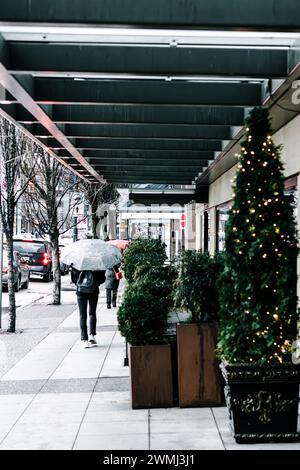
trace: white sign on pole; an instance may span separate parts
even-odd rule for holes
[[[82,193],[76,192],[74,193],[73,194],[73,199],[76,205],[78,205],[82,203],[83,201],[83,197]]]

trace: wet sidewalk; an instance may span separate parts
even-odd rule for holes
[[[0,449],[35,449],[140,450],[182,450],[267,449],[300,449],[300,443],[292,444],[237,445],[231,436],[228,427],[227,411],[226,407],[214,408],[131,410],[128,367],[124,367],[125,343],[117,329],[116,309],[107,310],[103,290],[99,298],[97,335],[98,347],[83,350],[80,343],[78,324],[78,312],[75,304],[58,325],[10,368],[0,379]],[[71,301],[76,295],[72,292],[63,293],[63,299],[69,299],[66,308],[70,309]],[[46,304],[40,303],[41,314]]]

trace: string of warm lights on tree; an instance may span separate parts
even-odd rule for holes
[[[297,328],[296,263],[298,251],[296,229],[292,205],[284,193],[284,174],[280,156],[281,148],[273,143],[267,109],[256,108],[251,113],[247,121],[246,135],[238,156],[237,172],[233,182],[233,203],[226,227],[225,256],[226,269],[223,277],[222,302],[222,328],[220,340],[220,348],[225,357],[232,362],[247,362],[260,364],[267,363],[279,363],[290,360],[292,344],[295,339]]]

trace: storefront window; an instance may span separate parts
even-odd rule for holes
[[[296,222],[297,222],[298,214],[298,191],[296,187],[292,187],[294,188],[289,188],[284,191],[285,196],[289,197],[294,210],[294,217]]]
[[[218,229],[217,240],[217,250],[222,252],[225,248],[225,226],[229,216],[230,207],[226,207],[218,210],[217,215],[218,219],[217,224]]]

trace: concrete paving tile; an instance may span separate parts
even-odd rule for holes
[[[0,380],[0,396],[4,395],[19,394],[34,394],[38,393],[46,382],[44,378],[43,380]]]
[[[129,391],[130,385],[129,378],[127,377],[120,377],[114,376],[116,377],[106,378],[108,377],[98,379],[97,382],[95,389],[95,392],[108,391],[114,392],[117,391]]]
[[[43,402],[38,400],[33,400],[28,409],[32,410],[30,411],[37,410],[47,410],[55,412],[55,410],[65,412],[74,412],[78,410],[79,411],[85,409],[85,408],[87,404],[88,403],[83,400],[83,402],[73,402],[69,401],[62,402],[60,401],[56,402],[52,400]],[[58,394],[53,394],[58,397],[60,395]],[[41,397],[39,395],[37,398]]]
[[[0,413],[0,427],[3,426],[11,426],[15,424],[18,420],[22,413]]]
[[[107,348],[110,343],[114,333],[110,331],[105,331],[97,335],[98,346],[87,349],[82,349],[81,341],[79,340],[72,349],[66,356],[54,373],[51,378],[52,379],[86,378],[97,378],[99,374],[106,356]]]
[[[10,430],[11,428],[14,423],[3,423],[1,419],[0,430],[0,443],[3,440]]]
[[[101,369],[105,358],[105,348],[95,347],[90,349],[84,350],[77,353],[73,352],[67,355],[56,370],[51,377],[52,380],[65,379],[98,378]]]
[[[125,345],[121,344],[115,344],[113,342],[109,350],[107,358],[107,361],[113,364],[123,364],[122,359],[125,355]]]
[[[122,434],[126,429],[126,434],[146,434],[148,431],[148,419],[146,418],[143,420],[139,420],[135,421],[131,419],[127,421],[113,421],[115,422],[104,421],[100,423],[98,422],[83,422],[79,432],[79,436],[84,435],[115,435]]]
[[[106,435],[108,436],[103,435],[99,436],[91,435],[93,436],[85,435],[79,435],[76,441],[74,448],[76,450],[148,450],[148,434],[131,434],[129,435],[125,434]]]
[[[38,350],[34,349],[21,360],[0,379],[3,380],[40,380],[49,378],[50,376],[55,370],[64,357],[66,353],[65,349],[51,350],[51,354],[49,354],[49,350]]]
[[[162,434],[163,433],[197,433],[205,431],[216,431],[216,426],[214,420],[211,418],[193,419],[195,420],[190,419],[186,420],[184,419],[158,420],[150,420],[150,432],[155,434],[158,433]]]
[[[128,392],[95,392],[92,396],[91,400],[89,404],[88,411],[95,412],[120,410],[129,411],[131,410],[131,403]]]
[[[209,431],[205,431],[202,433],[176,433],[162,434],[158,433],[154,434],[151,434],[150,441],[150,449],[153,450],[224,450],[221,439],[216,431],[213,432]]]
[[[124,360],[126,356],[126,354],[125,349],[123,349],[119,348],[118,350],[114,351],[110,350],[109,354],[107,356],[104,366],[108,369],[123,369],[129,373],[129,368],[128,366],[124,366]]]
[[[112,346],[117,346],[117,347],[121,346],[125,348],[125,338],[122,336],[121,335],[119,331],[116,331],[116,333],[113,342]]]
[[[18,421],[17,425],[30,425],[28,424],[47,425],[52,426],[56,424],[61,425],[65,423],[80,424],[84,415],[84,410],[69,411],[55,410],[50,412],[46,408],[43,412],[43,408],[37,410],[29,410],[24,413]]]
[[[46,423],[38,423],[28,423],[17,424],[11,431],[3,442],[0,447],[1,450],[47,450],[70,449],[74,441],[79,427],[78,423]]]
[[[94,392],[92,396],[90,404],[97,403],[102,403],[107,404],[125,402],[129,402],[128,392],[124,391],[119,391],[117,392]]]
[[[74,326],[78,327],[79,323],[79,314],[78,310],[76,310],[63,321],[58,327],[58,329],[62,329],[66,327],[74,327]]]
[[[148,410],[115,410],[107,411],[107,408],[98,411],[92,410],[89,407],[84,418],[84,423],[88,423],[117,422],[126,422],[130,420],[136,421],[140,420],[143,421],[148,420]]]
[[[81,379],[73,378],[68,379],[62,379],[48,380],[45,384],[40,393],[79,393],[92,392],[96,384],[97,378],[79,378]]]
[[[33,399],[34,395],[25,394],[27,395],[2,395],[0,398],[0,424],[12,424],[16,422],[16,421],[26,408]]]
[[[128,402],[115,402],[109,403],[93,402],[93,403],[89,405],[89,409],[91,412],[112,411],[129,411],[133,408],[131,406],[131,402],[127,401]]]
[[[214,419],[210,408],[181,408],[173,407],[171,408],[165,408],[151,409],[150,412],[151,421],[160,420],[186,420],[184,419],[192,420],[196,419],[200,421],[202,419]]]
[[[128,377],[129,375],[128,366],[127,369],[124,367],[115,368],[111,368],[108,366],[104,366],[101,372],[100,376],[101,378],[108,377],[108,378],[113,377],[119,376],[120,377]]]
[[[38,415],[43,416],[46,420],[48,416],[56,416],[60,419],[64,415],[73,413],[76,418],[82,417],[85,411],[91,394],[89,393],[49,394],[38,394],[32,402],[26,411],[26,415],[31,415],[35,418]]]
[[[22,422],[30,423],[41,422],[58,422],[63,423],[66,416],[72,417],[70,422],[75,423],[79,423],[82,419],[84,415],[84,410],[77,409],[68,407],[70,408],[65,409],[61,407],[57,409],[54,405],[41,405],[39,406],[33,406],[30,410],[26,411],[22,417]]]
[[[106,308],[103,308],[99,313],[98,317],[97,315],[98,321],[98,326],[101,330],[101,326],[104,325],[113,325],[117,327],[117,321],[116,316],[114,311],[107,310]]]
[[[58,394],[54,393],[46,393],[37,395],[31,404],[54,404],[58,406],[74,406],[85,407],[88,402],[92,394],[88,392],[86,393],[62,393]]]
[[[34,397],[36,395],[32,394],[20,395],[10,394],[12,395],[1,395],[0,400],[0,412],[5,411],[13,410],[19,407],[26,407]]]
[[[59,333],[53,333],[49,335],[46,338],[38,344],[35,349],[37,351],[45,349],[63,349],[67,351],[74,343],[78,337],[78,334],[74,333],[64,333],[66,334],[62,335]]]
[[[125,370],[128,374],[129,372],[129,368],[124,366],[125,351],[123,352],[122,350],[118,350],[117,352],[113,354],[109,354],[106,358],[104,365],[105,369],[110,370],[114,370],[118,369]]]
[[[229,414],[228,410],[226,406],[221,406],[223,407],[215,407],[211,408],[212,412],[214,415],[216,419],[221,419],[221,418],[229,420]]]
[[[111,343],[114,333],[114,331],[110,330],[106,330],[102,331],[98,331],[96,336],[97,344],[98,342],[98,347],[105,348],[109,347]],[[82,345],[79,337],[80,335],[78,330],[78,341],[74,346],[73,350],[71,351],[85,353],[87,352],[87,350],[84,349],[82,349]],[[97,348],[89,348],[88,351],[89,352]]]

